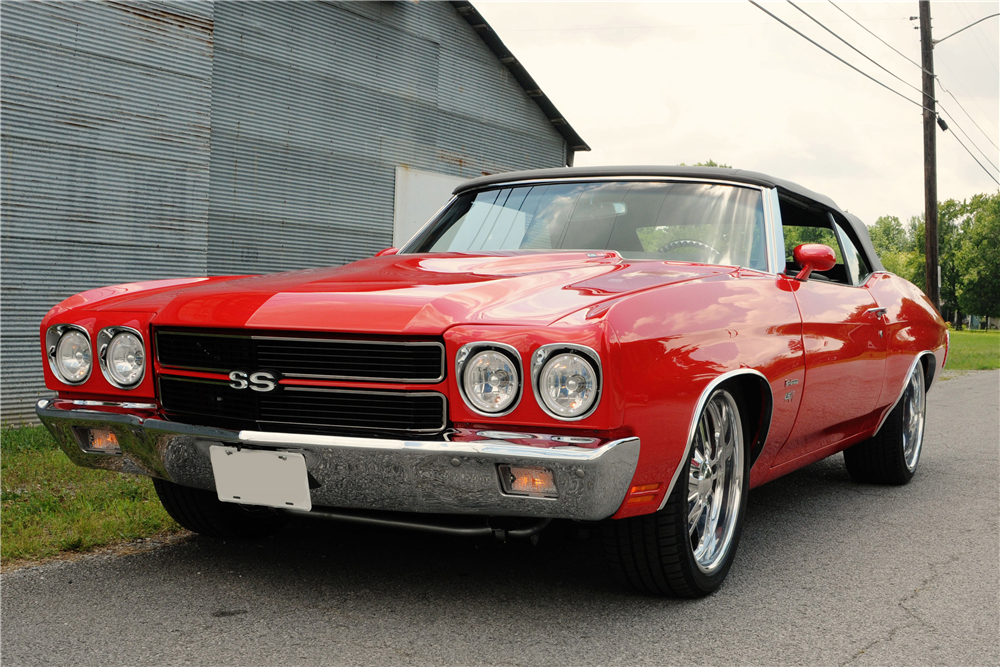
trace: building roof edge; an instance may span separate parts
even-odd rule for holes
[[[551,123],[554,129],[563,136],[570,151],[591,151],[590,147],[569,123],[538,85],[525,68],[510,51],[478,10],[468,1],[451,1],[460,16],[464,18],[513,76],[518,83],[539,107]]]

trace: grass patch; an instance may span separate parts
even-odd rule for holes
[[[951,346],[946,366],[947,370],[991,370],[1000,368],[1000,332],[988,331],[961,331],[951,330],[950,335]]]
[[[78,467],[68,459],[44,427],[3,428],[0,432],[0,562],[5,566],[15,561],[40,559],[66,552],[84,552],[112,544],[181,530],[159,503],[150,480],[146,477]]]

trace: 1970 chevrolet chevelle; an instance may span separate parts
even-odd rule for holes
[[[864,483],[905,484],[917,469],[923,437],[926,393],[947,357],[948,332],[931,303],[916,287],[882,268],[863,223],[824,196],[759,173],[710,167],[557,168],[472,179],[407,245],[346,266],[268,275],[159,280],[85,291],[52,308],[40,326],[46,383],[58,396],[38,402],[37,413],[71,459],[80,465],[151,476],[164,507],[183,526],[209,536],[253,536],[275,531],[292,514],[500,537],[533,536],[554,518],[597,523],[613,573],[641,591],[685,597],[704,596],[718,588],[735,560],[749,489],[842,450],[850,477]]]

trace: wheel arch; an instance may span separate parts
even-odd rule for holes
[[[761,452],[771,426],[771,419],[773,412],[773,397],[768,380],[761,372],[754,369],[742,368],[724,373],[711,380],[703,389],[690,419],[687,439],[683,455],[675,470],[658,509],[663,509],[684,467],[684,462],[690,449],[699,418],[712,392],[721,387],[731,385],[738,386],[745,400],[746,414],[740,416],[745,432],[755,432],[749,451],[751,469]]]
[[[923,371],[925,382],[925,392],[929,390],[937,372],[937,359],[933,352],[929,350],[925,350],[916,355],[910,365],[904,377],[902,385],[898,392],[897,397],[889,408],[885,410],[877,427],[871,437],[875,437],[881,430],[889,416],[896,407],[903,395],[910,377],[919,362]]]

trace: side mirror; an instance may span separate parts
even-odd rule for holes
[[[826,271],[832,269],[836,264],[836,255],[831,247],[821,244],[803,244],[794,248],[793,255],[795,262],[802,267],[800,271],[796,276],[796,280],[807,281],[812,271]]]
[[[375,254],[374,257],[379,257],[383,256],[394,255],[398,253],[399,249],[395,247],[391,247],[382,250]]]

